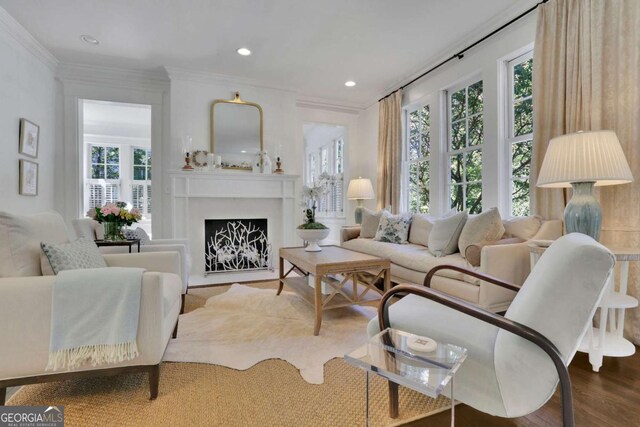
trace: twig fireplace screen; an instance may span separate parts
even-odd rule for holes
[[[272,248],[267,236],[267,218],[261,219],[236,219],[232,220],[222,219],[205,219],[205,274],[236,271],[270,269],[272,268]]]

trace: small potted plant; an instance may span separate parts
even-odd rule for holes
[[[101,207],[96,207],[91,209],[87,212],[87,216],[95,220],[99,223],[104,224],[104,240],[111,241],[126,240],[122,230],[125,225],[129,226],[141,219],[142,215],[139,209],[135,208],[128,210],[125,202],[116,202],[114,203],[108,203]]]
[[[304,186],[302,192],[303,202],[305,207],[304,212],[305,216],[304,223],[298,226],[296,232],[300,238],[307,242],[306,251],[313,252],[317,252],[323,250],[317,243],[329,236],[330,229],[323,224],[315,221],[315,217],[318,198],[323,195],[326,190],[325,186],[321,184],[320,185]]]

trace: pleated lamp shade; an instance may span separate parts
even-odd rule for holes
[[[370,179],[364,178],[359,177],[359,178],[351,180],[348,187],[347,194],[348,199],[355,200],[365,200],[372,199],[375,197],[371,181]]]
[[[595,182],[595,186],[614,185],[628,183],[634,180],[632,174],[615,132],[606,130],[574,133],[553,138],[550,142],[538,177],[537,186],[551,188],[571,187],[571,183],[588,182]]]

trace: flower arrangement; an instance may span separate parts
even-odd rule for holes
[[[142,214],[140,210],[136,208],[129,210],[126,203],[118,201],[114,203],[108,203],[101,207],[96,207],[91,209],[87,212],[87,216],[95,220],[99,223],[104,224],[105,230],[105,240],[121,240],[125,239],[122,230],[123,225],[130,226],[142,219]]]
[[[326,225],[316,222],[315,217],[318,199],[326,192],[326,184],[321,180],[318,185],[307,186],[303,186],[302,193],[304,212],[305,215],[303,224],[299,225],[297,229],[327,229]]]

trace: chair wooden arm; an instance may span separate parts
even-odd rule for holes
[[[531,342],[543,350],[551,359],[559,376],[561,388],[561,394],[563,418],[563,426],[568,427],[574,427],[574,421],[571,384],[568,370],[559,351],[551,341],[534,329],[486,310],[460,299],[430,288],[418,288],[411,286],[402,285],[392,288],[383,295],[378,308],[379,329],[384,330],[390,327],[388,304],[389,300],[398,293],[407,294],[413,294],[433,301],[514,334]]]
[[[424,287],[431,288],[431,281],[436,272],[443,270],[452,270],[457,271],[462,273],[505,288],[517,292],[520,290],[520,287],[510,283],[501,280],[495,277],[481,273],[475,271],[452,265],[439,265],[430,270],[426,276],[424,282]]]

